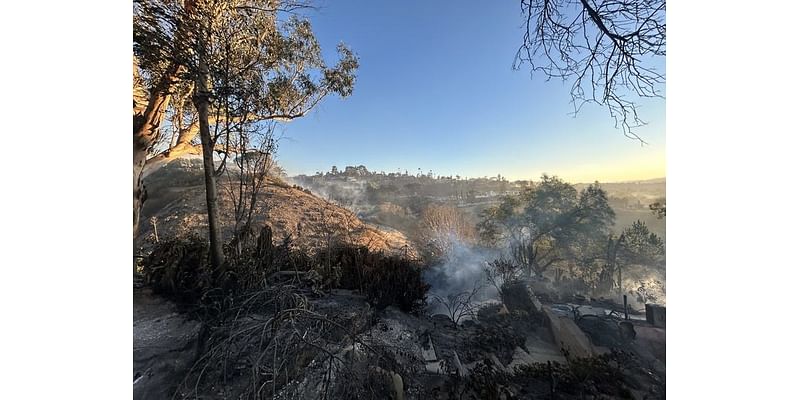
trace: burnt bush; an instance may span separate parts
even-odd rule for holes
[[[552,392],[560,395],[565,398],[583,398],[587,395],[598,397],[608,397],[623,399],[631,399],[635,398],[631,392],[638,384],[625,376],[625,367],[633,362],[627,354],[614,352],[606,354],[585,358],[573,358],[566,364],[555,363],[547,364],[540,363],[518,366],[514,372],[514,380],[521,383],[533,381],[548,381]]]
[[[487,399],[537,398],[568,399],[602,398],[627,399],[637,398],[632,391],[649,392],[645,398],[665,398],[665,387],[663,383],[652,379],[645,373],[636,372],[636,361],[624,353],[613,352],[607,354],[586,358],[575,358],[564,364],[555,362],[524,364],[517,367],[512,371],[504,370],[489,360],[479,361],[468,377],[451,377],[444,385],[445,392],[450,393],[450,398]]]
[[[271,228],[265,224],[257,235],[245,228],[225,246],[226,258],[229,268],[230,279],[235,279],[237,289],[241,291],[256,290],[263,288],[273,283],[272,279],[281,271],[289,271],[304,274],[314,269],[314,259],[305,252],[294,247],[291,236],[285,237],[278,245],[274,243]]]
[[[368,348],[360,345],[361,351],[353,351],[347,359],[347,364],[342,366],[338,372],[338,378],[331,392],[330,398],[345,400],[375,400],[398,399],[399,391],[403,390],[403,380],[410,377],[409,367],[401,365],[395,358],[394,352],[384,345],[371,343]],[[395,379],[399,380],[399,385],[395,384]],[[320,396],[320,398],[327,398],[327,396]]]
[[[162,242],[142,261],[142,270],[146,283],[150,285],[155,293],[166,295],[181,304],[193,304],[198,302],[207,289],[213,285],[213,278],[208,267],[208,242],[196,235],[191,235]]]
[[[519,281],[510,281],[502,284],[500,291],[502,301],[511,312],[520,311],[530,315],[537,315],[538,313],[534,302],[536,299],[535,295],[530,287],[527,283]]]
[[[236,298],[257,292],[271,285],[269,279],[278,271],[286,269],[299,272],[308,272],[313,266],[313,259],[301,251],[292,248],[291,240],[288,238],[278,245],[273,244],[271,230],[266,225],[257,236],[249,231],[243,230],[236,234],[234,238],[224,246],[226,261],[224,272],[217,271],[209,265],[209,246],[207,240],[194,234],[169,240],[155,246],[153,250],[141,263],[145,281],[156,293],[172,299],[187,311],[198,313],[202,319],[221,317]],[[305,281],[300,283],[309,284]]]
[[[218,275],[213,272],[208,263],[208,246],[207,241],[195,235],[164,242],[156,246],[151,254],[142,261],[143,273],[156,292],[188,305],[207,305],[220,302],[224,299],[263,289],[280,281],[291,280],[295,285],[308,287],[314,292],[335,288],[358,290],[366,296],[368,301],[380,309],[393,305],[407,312],[415,312],[423,309],[425,296],[429,287],[423,280],[419,263],[403,257],[370,251],[367,247],[343,244],[337,244],[313,253],[295,247],[289,237],[274,245],[271,229],[266,225],[256,234],[248,229],[243,229],[225,246],[226,266],[224,274]]]
[[[479,360],[484,354],[493,353],[497,356],[500,361],[507,364],[512,361],[516,346],[525,349],[526,336],[523,331],[517,330],[512,325],[510,319],[508,318],[489,323],[477,325],[473,334],[469,336],[460,352],[463,353],[463,362],[468,363]]]
[[[423,280],[421,265],[414,261],[395,255],[387,255],[381,252],[373,252],[362,246],[340,245],[331,249],[325,254],[333,270],[338,273],[336,286],[343,289],[358,290],[363,293],[372,304],[381,309],[393,304],[406,312],[416,312],[424,308],[424,300],[429,287]]]

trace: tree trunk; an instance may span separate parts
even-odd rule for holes
[[[179,133],[174,146],[172,147],[186,146],[190,146],[193,139],[198,135],[199,131],[199,126],[194,123],[184,129]]]
[[[613,266],[616,267],[618,275],[617,286],[618,284],[618,293],[621,297],[623,292],[622,285],[622,265],[617,260],[617,256],[619,249],[621,245],[625,239],[625,235],[623,232],[617,240],[613,250]]]
[[[200,133],[202,148],[206,194],[211,263],[218,272],[224,271],[224,255],[222,245],[217,198],[217,189],[214,174],[215,170],[213,161],[214,143],[210,133],[208,112],[209,108],[208,69],[206,64],[204,47],[201,39],[198,52],[199,60],[199,71],[195,88],[194,104],[198,112]]]
[[[133,116],[133,227],[134,238],[137,233],[141,210],[146,197],[146,193],[143,183],[143,173],[148,150],[158,138],[160,126],[171,98],[171,90],[178,77],[178,66],[172,66],[153,90],[149,97],[145,106],[142,100],[143,96],[143,90],[141,86],[137,87],[138,73],[134,64],[134,93]]]

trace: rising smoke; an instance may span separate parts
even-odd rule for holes
[[[479,248],[465,243],[451,235],[451,246],[441,262],[426,269],[422,277],[430,286],[429,297],[438,296],[445,298],[450,295],[454,295],[464,292],[471,292],[476,285],[481,286],[474,300],[480,302],[498,298],[497,288],[487,283],[485,271],[488,262],[499,258],[502,254],[499,250]],[[431,313],[442,312],[443,306],[429,302],[431,307]]]

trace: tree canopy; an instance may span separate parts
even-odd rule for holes
[[[563,260],[570,252],[570,248],[578,241],[600,238],[607,236],[616,215],[608,203],[607,195],[597,182],[578,192],[572,185],[554,176],[543,175],[539,183],[535,186],[515,196],[506,196],[500,203],[485,210],[478,227],[482,240],[497,246],[509,246],[515,261],[526,267],[529,273],[541,274],[554,263]]]
[[[212,263],[219,268],[225,263],[219,231],[216,177],[222,174],[229,154],[265,149],[265,136],[271,136],[273,120],[289,121],[303,116],[330,93],[346,97],[352,93],[358,61],[354,54],[343,44],[338,47],[339,59],[332,67],[326,64],[310,23],[299,11],[310,7],[306,2],[285,0],[134,0],[133,36],[134,76],[133,128],[134,134],[134,234],[138,226],[139,213],[146,196],[142,179],[147,153],[153,154],[166,125],[171,128],[172,136],[165,146],[165,157],[194,149],[193,140],[199,134],[202,146]],[[220,165],[215,166],[214,151],[224,154]]]
[[[204,43],[207,67],[211,84],[211,125],[227,123],[244,124],[270,120],[291,120],[303,116],[329,94],[348,96],[352,93],[358,61],[353,52],[343,44],[338,46],[339,60],[333,65],[326,64],[310,23],[299,12],[310,7],[306,2],[265,0],[187,1],[165,0],[134,0],[134,37],[133,48],[145,91],[156,90],[158,85],[170,71],[179,71],[169,82],[168,89],[176,99],[168,105],[166,112],[169,116],[164,127],[178,139],[165,145],[189,144],[198,132],[197,116],[189,100],[198,70],[197,43]],[[196,32],[203,26],[203,37],[197,37]]]

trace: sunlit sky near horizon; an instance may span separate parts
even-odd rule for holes
[[[329,97],[306,117],[283,126],[278,158],[290,175],[330,170],[331,166],[366,165],[370,170],[392,172],[407,170],[410,174],[432,170],[436,175],[493,176],[500,174],[509,179],[537,179],[543,173],[554,174],[573,182],[640,180],[665,176],[665,100],[657,99],[642,100],[639,114],[649,124],[635,131],[649,144],[645,145],[625,137],[602,106],[589,104],[574,118],[569,93],[570,82],[549,81],[524,66],[518,71],[511,68],[523,34],[519,2],[433,1],[381,2],[360,0],[356,1],[328,1],[308,15],[329,62],[334,62],[336,44],[343,41],[357,53],[360,63],[353,95],[345,99]]]

